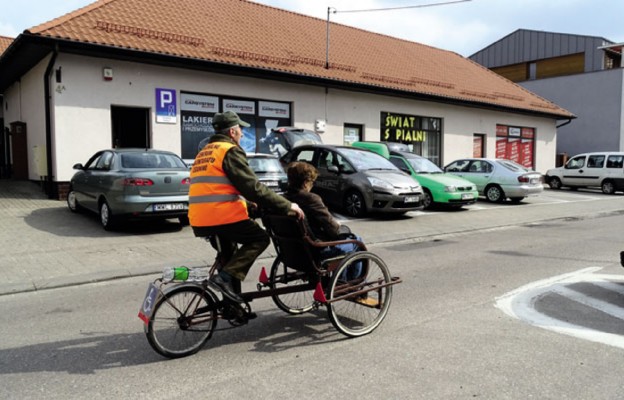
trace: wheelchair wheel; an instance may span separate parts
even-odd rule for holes
[[[328,301],[328,311],[329,319],[337,330],[347,336],[352,337],[362,336],[371,332],[379,326],[385,317],[391,304],[392,292],[392,286],[382,286],[391,282],[391,276],[385,263],[375,254],[368,252],[357,252],[347,256],[333,274],[327,291]]]
[[[313,289],[310,290],[271,296],[277,307],[289,314],[300,314],[312,310],[314,306]],[[309,279],[306,273],[287,267],[278,256],[272,265],[269,278],[269,282],[271,289],[277,289],[281,287],[299,285],[308,283]]]
[[[194,354],[199,351],[212,334],[216,326],[217,318],[216,299],[199,286],[182,286],[169,291],[157,301],[146,329],[146,334],[148,341],[155,351],[168,358],[179,358]]]

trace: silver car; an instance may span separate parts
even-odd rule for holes
[[[294,161],[302,161],[309,162],[317,168],[319,174],[312,191],[320,195],[325,203],[329,206],[342,207],[350,216],[357,217],[363,216],[368,212],[378,212],[402,214],[408,211],[419,210],[423,208],[423,192],[421,186],[408,175],[401,171],[389,161],[383,157],[370,151],[349,146],[318,145],[300,145],[294,148],[280,159],[284,165]]]
[[[288,181],[287,176],[277,156],[271,154],[247,153],[248,162],[251,168],[262,183],[274,191],[280,194],[286,190]]]
[[[153,218],[157,219],[176,218],[184,225],[188,225],[188,195],[190,184],[189,169],[180,157],[171,152],[148,149],[110,149],[97,152],[83,165],[79,163],[72,167],[77,170],[71,180],[67,200],[68,207],[73,212],[85,209],[99,214],[101,225],[107,230],[112,229],[121,219],[136,218]]]
[[[475,184],[480,195],[484,195],[489,202],[502,202],[508,198],[513,202],[518,203],[528,196],[540,194],[543,190],[543,178],[540,173],[531,170],[513,161],[505,159],[469,158],[454,161],[444,167],[444,171],[461,177]]]

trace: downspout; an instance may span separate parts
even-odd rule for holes
[[[58,54],[58,44],[56,44],[52,56],[49,62],[44,75],[45,115],[46,139],[47,180],[47,185],[46,190],[49,199],[58,199],[58,193],[57,189],[54,185],[53,178],[52,145],[51,108],[50,85],[50,78],[53,70],[54,64]]]

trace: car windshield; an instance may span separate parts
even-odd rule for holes
[[[260,173],[283,172],[283,169],[278,159],[274,158],[262,157],[253,157],[248,159],[249,164],[252,170],[256,173]]]
[[[497,163],[501,165],[511,171],[516,172],[531,172],[532,170],[511,160],[501,159],[503,160],[497,160]]]
[[[340,150],[343,154],[353,165],[357,170],[399,170],[390,161],[375,153],[367,151],[345,148]]]
[[[416,173],[442,173],[443,171],[436,165],[428,159],[423,157],[424,158],[406,158],[409,163],[412,167]]]
[[[152,153],[145,152],[141,153],[127,153],[121,154],[121,164],[123,169],[146,169],[144,168],[153,169],[164,169],[181,168],[188,169],[184,162],[178,157],[174,155],[162,153]]]

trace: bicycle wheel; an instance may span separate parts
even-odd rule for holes
[[[362,336],[371,332],[378,327],[385,317],[391,304],[392,292],[392,286],[382,286],[390,283],[391,277],[386,264],[375,254],[368,252],[356,252],[345,258],[332,276],[328,290],[328,311],[329,319],[337,330],[347,336],[352,337]]]
[[[277,307],[289,314],[300,314],[312,310],[314,306],[314,299],[313,297],[314,289],[309,290],[272,296],[272,298]],[[309,282],[308,275],[304,272],[287,267],[277,256],[271,268],[269,279],[270,288],[273,289],[290,286],[305,284]]]
[[[217,318],[216,300],[200,286],[182,286],[167,293],[157,301],[147,326],[146,334],[149,344],[160,354],[169,358],[180,358],[196,353],[211,336],[216,326]]]

